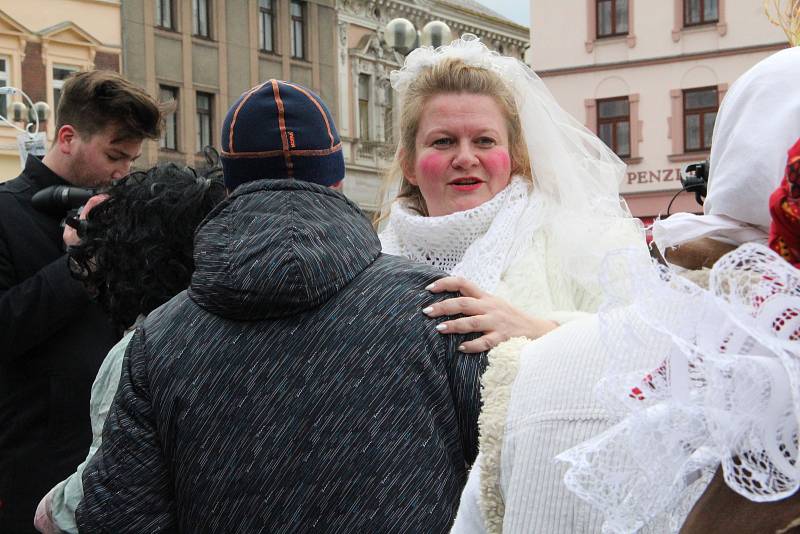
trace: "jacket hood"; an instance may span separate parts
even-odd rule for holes
[[[342,195],[328,188],[311,183],[293,180],[260,180],[243,185],[213,210],[196,231],[194,257],[195,269],[189,291],[192,300],[209,312],[233,320],[260,320],[290,316],[321,305],[370,265],[380,254],[380,242],[370,223],[355,204]]]

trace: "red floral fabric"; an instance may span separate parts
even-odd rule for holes
[[[796,267],[800,269],[800,139],[789,151],[785,176],[780,186],[773,193],[770,198],[770,211],[772,219],[769,240],[769,246]]]

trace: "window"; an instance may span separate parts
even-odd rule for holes
[[[393,91],[391,85],[390,85],[385,88],[386,93],[385,94],[384,121],[384,141],[387,143],[392,143],[394,138],[393,133]]]
[[[718,108],[718,92],[717,87],[683,90],[684,132],[684,151],[708,151],[711,147],[713,128]]]
[[[193,30],[193,34],[197,36],[208,38],[210,37],[210,32],[209,15],[210,11],[209,6],[210,0],[192,0]]]
[[[597,22],[597,37],[605,37],[623,35],[627,35],[628,31],[628,0],[597,0],[597,14],[596,18]]]
[[[174,6],[173,0],[156,0],[156,15],[155,24],[160,27],[172,30],[176,29],[174,23],[175,19]]]
[[[53,67],[52,75],[53,83],[53,117],[55,123],[60,98],[64,83],[73,73],[79,71],[79,67],[69,66],[59,66],[57,65]]]
[[[719,11],[718,0],[684,0],[684,26],[700,25],[710,23],[715,23],[719,21]]]
[[[725,36],[727,32],[726,12],[725,8],[727,0],[673,0],[674,6],[674,15],[672,33],[673,42],[679,42],[685,30],[700,29],[713,31],[715,29],[720,36]]]
[[[0,56],[0,87],[5,87],[9,85],[9,78],[10,62],[8,57]],[[0,114],[10,120],[8,116],[8,99],[7,95],[0,95]]]
[[[258,0],[258,47],[267,52],[275,52],[275,0]]]
[[[619,157],[629,157],[631,153],[631,132],[630,105],[628,97],[597,100],[597,117],[598,135]]]
[[[274,42],[275,34],[275,0],[259,0],[259,48],[264,51],[275,52]]]
[[[369,110],[370,76],[366,74],[359,74],[358,81],[358,101],[359,123],[359,134],[362,141],[366,141],[370,140],[369,127]]]
[[[164,129],[162,136],[159,142],[160,148],[168,150],[177,150],[178,146],[178,128],[177,107],[175,111],[166,115]],[[178,99],[178,89],[173,87],[164,86],[160,86],[159,91],[159,97],[161,102],[173,102],[177,103]]]
[[[293,58],[305,59],[305,3],[294,0],[291,1],[291,54]]]
[[[212,117],[213,95],[208,93],[197,92],[196,97],[196,117],[197,153],[202,152],[203,148],[207,146],[212,145],[213,141],[212,136]]]

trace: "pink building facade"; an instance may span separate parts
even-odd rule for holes
[[[648,222],[657,216],[666,214],[668,203],[681,188],[680,171],[686,164],[708,159],[717,108],[731,83],[759,60],[788,45],[783,32],[769,23],[760,0],[564,0],[559,1],[531,0],[531,48],[528,59],[562,106],[607,142],[629,166],[621,188],[633,214]],[[682,193],[675,199],[671,211],[702,212],[691,193]]]

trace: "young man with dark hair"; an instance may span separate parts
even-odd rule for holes
[[[72,228],[60,229],[61,214],[42,213],[31,206],[34,193],[54,185],[86,187],[104,186],[127,174],[140,152],[143,139],[158,139],[162,121],[162,108],[148,94],[112,71],[92,71],[78,74],[65,82],[59,106],[55,141],[42,161],[30,155],[20,176],[0,185],[0,367],[0,533],[33,532],[33,518],[39,498],[51,487],[69,474],[85,455],[91,442],[91,430],[86,410],[92,381],[106,353],[119,337],[106,316],[91,302],[83,286],[70,276],[64,248],[79,242]]]

